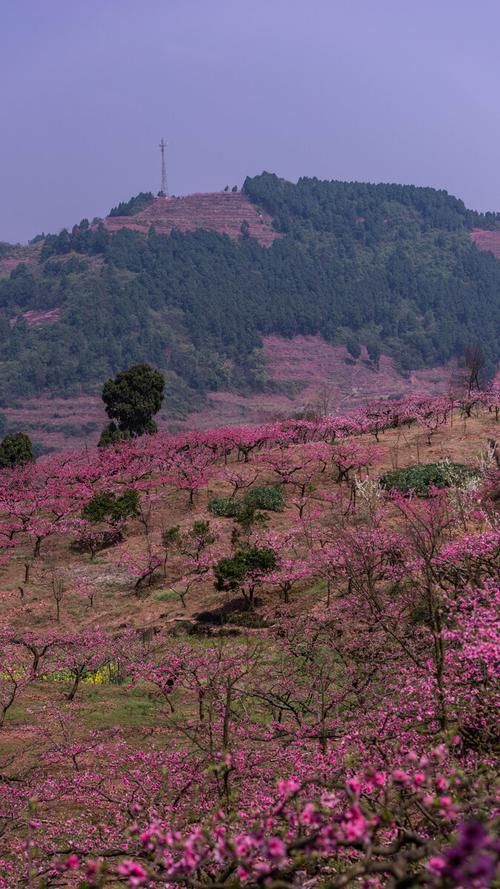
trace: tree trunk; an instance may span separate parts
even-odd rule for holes
[[[69,693],[66,695],[67,701],[72,701],[74,698],[78,689],[81,677],[80,671],[76,672],[74,677],[74,681]]]

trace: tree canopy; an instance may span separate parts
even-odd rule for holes
[[[164,395],[165,382],[161,373],[147,364],[139,364],[119,372],[114,379],[108,379],[103,387],[102,396],[108,416],[113,420],[117,420],[119,430],[134,436],[156,431],[156,425],[153,420],[154,415],[160,410]]]
[[[22,432],[14,432],[5,436],[0,445],[0,468],[6,468],[16,466],[22,466],[26,464],[35,462],[35,457],[31,440],[28,435]]]

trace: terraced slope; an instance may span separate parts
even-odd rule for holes
[[[23,263],[31,270],[38,265],[41,247],[41,243],[25,245],[2,243],[0,245],[0,278],[9,276],[12,271],[20,264]]]
[[[248,235],[254,237],[262,246],[270,246],[279,235],[272,226],[272,220],[269,214],[259,209],[242,193],[220,193],[197,193],[181,197],[160,197],[143,210],[133,216],[112,216],[105,219],[104,224],[108,231],[113,232],[126,228],[146,234],[153,224],[159,233],[169,233],[174,229],[184,232],[200,229],[217,232],[235,238],[240,237],[242,223],[246,223]]]
[[[500,258],[500,230],[491,230],[473,229],[471,233],[471,238],[476,245],[480,250],[492,252],[496,258]]]

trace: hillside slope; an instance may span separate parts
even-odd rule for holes
[[[262,346],[266,338],[320,337],[333,347],[348,349],[347,362],[365,362],[377,374],[383,354],[406,379],[416,370],[460,362],[468,345],[482,343],[488,375],[493,376],[500,354],[500,262],[488,251],[478,250],[471,239],[480,228],[490,239],[497,234],[499,222],[495,215],[474,213],[445,192],[407,186],[301,180],[295,185],[268,173],[245,181],[244,192],[164,198],[142,195],[118,206],[101,224],[86,221],[25,248],[1,248],[8,276],[0,280],[0,402],[7,407],[29,397],[96,395],[104,378],[122,367],[144,359],[160,367],[167,379],[166,407],[170,420],[179,420],[206,406],[208,393],[280,394],[280,381],[273,380],[269,354]],[[281,394],[291,391],[283,384]]]
[[[405,884],[427,889],[492,888],[498,851],[494,824],[498,747],[497,737],[499,553],[498,466],[487,441],[498,437],[499,393],[491,389],[466,399],[409,397],[340,416],[174,436],[159,433],[113,447],[43,457],[34,465],[0,471],[0,886],[4,889],[103,886],[259,889],[268,873],[282,889],[308,885],[353,886]],[[120,517],[100,508],[109,502],[128,506]],[[459,839],[467,828],[475,844]]]
[[[393,359],[382,354],[376,370],[369,360],[365,349],[356,361],[351,357],[344,346],[335,346],[316,336],[288,338],[269,336],[264,338],[262,351],[268,382],[260,391],[244,392],[223,390],[208,392],[205,401],[185,416],[172,416],[169,402],[163,406],[156,418],[160,429],[174,431],[274,422],[292,416],[315,416],[326,411],[339,412],[381,397],[398,398],[415,391],[428,395],[445,394],[462,389],[463,375],[459,368],[452,366],[419,369],[404,377],[395,368]],[[4,409],[9,429],[25,431],[41,449],[55,450],[95,445],[107,420],[102,399],[97,395],[77,395],[71,399],[54,396],[39,396]]]

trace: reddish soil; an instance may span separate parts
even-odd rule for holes
[[[153,224],[158,232],[168,233],[175,229],[185,232],[200,229],[218,232],[235,239],[241,235],[241,224],[245,221],[248,225],[249,234],[265,246],[270,246],[278,234],[272,227],[272,220],[270,216],[257,208],[242,193],[198,193],[181,197],[156,198],[153,203],[142,211],[132,216],[116,217],[107,217],[103,223],[109,231],[113,232],[125,227],[145,234]]]
[[[500,258],[500,230],[488,230],[474,229],[471,233],[471,238],[479,249],[485,251],[490,251],[494,254],[496,258]]]
[[[379,370],[367,365],[368,354],[365,349],[355,363],[345,363],[353,360],[344,346],[331,346],[318,336],[299,336],[290,341],[276,336],[264,338],[264,347],[273,381],[300,380],[306,382],[308,387],[302,395],[307,397],[315,394],[310,388],[315,389],[319,383],[328,382],[333,391],[338,390],[334,405],[344,411],[346,400],[351,404],[371,398],[404,394],[414,389],[426,394],[438,394],[450,382],[451,368],[439,368],[416,371],[406,380],[395,370],[393,360],[386,355],[381,356]]]
[[[365,352],[354,364],[346,364],[347,352],[344,347],[330,345],[318,337],[299,337],[289,340],[278,337],[264,338],[264,350],[267,361],[270,384],[267,391],[246,396],[227,391],[211,393],[206,409],[190,414],[186,420],[173,420],[164,411],[159,414],[159,426],[175,429],[203,428],[270,421],[306,411],[329,413],[345,412],[357,405],[376,398],[402,395],[412,391],[433,395],[447,391],[453,383],[454,367],[442,367],[416,371],[407,379],[398,374],[390,358],[382,355],[378,371],[367,365]],[[107,419],[99,396],[82,396],[65,399],[45,397],[26,401],[18,407],[5,409],[9,422],[26,431],[36,443],[59,449],[78,448],[95,443]]]
[[[395,370],[392,358],[382,355],[378,371],[367,364],[367,351],[353,364],[345,363],[350,357],[345,347],[330,345],[318,336],[299,336],[289,340],[273,336],[264,338],[263,342],[270,381],[275,384],[274,391],[246,396],[225,392],[216,392],[209,396],[209,406],[202,411],[190,415],[182,426],[186,428],[259,423],[284,418],[306,411],[329,413],[345,412],[358,405],[377,398],[401,396],[412,391],[432,395],[447,391],[452,384],[455,368],[441,367],[416,371],[405,379]]]
[[[39,327],[56,321],[60,318],[61,312],[60,307],[47,310],[30,310],[21,314],[20,317],[25,319],[29,327]],[[12,327],[18,319],[16,318],[11,318],[9,323]]]
[[[62,449],[81,448],[95,444],[107,419],[101,399],[97,396],[83,395],[67,398],[46,396],[26,400],[16,407],[5,408],[1,411],[7,416],[9,425],[15,424],[15,428],[25,430],[35,443],[51,448]]]
[[[0,275],[3,277],[10,275],[11,271],[19,265],[23,260],[18,256],[12,255],[0,259]]]
[[[33,245],[21,245],[17,244],[9,245],[11,249],[8,255],[0,257],[0,277],[7,277],[20,263],[24,263],[31,269],[37,265],[41,248],[41,242]]]

